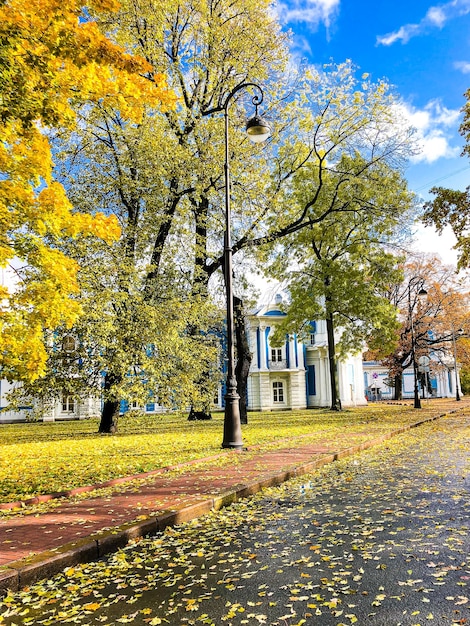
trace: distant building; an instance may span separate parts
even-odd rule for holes
[[[7,394],[21,384],[17,383],[12,384],[5,380],[0,380],[0,423],[5,423],[24,422],[33,418],[45,421],[73,420],[84,419],[95,416],[99,416],[101,411],[101,398],[91,395],[81,399],[77,399],[70,395],[65,393],[58,399],[52,402],[46,402],[32,399],[30,403],[25,402],[15,410],[9,404]]]
[[[365,361],[363,365],[364,373],[364,387],[366,395],[369,401],[390,400],[394,398],[395,390],[386,367],[375,361]],[[423,388],[419,381],[418,383],[418,390],[420,398],[427,398],[431,397],[448,398],[456,396],[455,375],[455,371],[453,363],[449,363],[446,367],[442,365],[435,367],[434,372],[432,366],[429,374],[431,393],[428,388]],[[401,380],[401,394],[403,399],[414,399],[414,374],[413,367],[411,366],[404,370]],[[461,395],[459,373],[457,368],[457,378],[459,386],[459,392]]]
[[[300,409],[331,406],[331,398],[326,327],[326,321],[312,322],[310,335],[307,342],[302,342],[295,334],[286,336],[285,341],[281,347],[272,346],[270,340],[276,326],[286,315],[280,308],[281,299],[279,295],[274,303],[260,308],[247,317],[248,331],[251,350],[253,357],[249,375],[248,390],[248,410]],[[353,406],[365,404],[363,384],[362,358],[359,354],[337,362],[340,398],[343,406]]]
[[[248,381],[247,404],[248,410],[255,411],[290,410],[331,406],[331,395],[326,324],[325,320],[311,321],[311,333],[304,342],[295,334],[286,335],[282,346],[272,346],[272,337],[276,326],[286,315],[281,306],[282,298],[278,295],[273,303],[260,307],[247,316],[247,332],[252,359]],[[368,401],[386,400],[394,398],[394,389],[390,385],[388,370],[377,362],[363,362],[361,355],[357,353],[337,362],[340,400],[343,407],[364,405]],[[25,421],[31,417],[34,408],[40,408],[40,415],[44,421],[83,419],[100,415],[102,404],[99,394],[82,399],[78,399],[65,393],[57,401],[46,404],[33,401],[15,410],[9,409],[6,395],[13,386],[3,379],[0,383],[0,422]],[[452,364],[430,374],[431,397],[455,397],[455,372]],[[135,403],[121,402],[121,409],[123,413],[133,409],[152,414],[161,413],[166,410],[155,399],[142,406]],[[402,379],[402,398],[414,398],[414,380],[412,367],[404,371]],[[224,384],[222,383],[214,400],[214,409],[222,409],[224,405]],[[420,395],[426,397],[430,392],[420,389]]]

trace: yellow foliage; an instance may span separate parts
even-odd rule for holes
[[[46,360],[44,331],[60,324],[71,325],[77,318],[81,307],[69,297],[78,292],[76,264],[44,242],[44,238],[76,237],[80,235],[97,236],[110,244],[119,238],[120,230],[116,218],[99,214],[95,216],[74,213],[62,186],[52,180],[53,165],[49,141],[44,131],[47,127],[74,127],[74,104],[98,100],[120,109],[122,114],[133,121],[140,121],[145,107],[174,108],[176,96],[166,88],[165,76],[155,73],[145,59],[129,55],[105,36],[89,15],[119,10],[117,0],[93,0],[86,4],[80,0],[9,0],[0,7],[0,267],[4,267],[14,259],[19,259],[23,266],[34,269],[23,273],[20,283],[12,290],[2,289],[0,312],[0,364],[9,378],[33,380],[43,374]]]
[[[186,413],[181,415],[171,413],[166,415],[134,417],[127,415],[120,420],[119,434],[112,437],[97,435],[98,421],[93,419],[87,420],[47,423],[13,424],[2,425],[2,438],[0,442],[0,502],[15,501],[43,493],[48,493],[101,482],[124,475],[129,475],[219,454],[224,414],[215,413],[212,421],[188,422]],[[372,403],[368,406],[350,409],[332,418],[329,410],[277,412],[269,414],[270,428],[266,429],[266,413],[250,413],[249,424],[243,428],[244,440],[248,448],[260,446],[265,451],[302,444],[334,440],[339,447],[358,445],[415,422],[416,414],[412,405],[379,405]],[[454,402],[446,399],[437,401],[422,409],[425,417],[445,412]],[[229,455],[212,462],[217,465],[227,462],[237,464],[238,455]],[[311,546],[312,551],[322,548],[320,544]],[[363,429],[366,422],[367,432]]]
[[[9,355],[9,367],[18,373],[18,377],[25,378],[32,380],[44,374],[47,356],[42,339],[42,331],[41,327],[29,325],[27,334],[25,334],[22,319],[18,320],[14,319],[12,315],[8,313],[1,318],[2,326],[2,334],[0,340],[0,346],[2,351]],[[27,358],[23,357],[27,354]]]

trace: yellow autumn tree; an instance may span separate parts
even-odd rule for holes
[[[115,216],[91,215],[74,212],[62,186],[53,180],[53,165],[48,133],[51,128],[74,127],[74,104],[90,101],[108,103],[119,109],[123,116],[138,122],[146,105],[166,110],[175,106],[175,95],[166,88],[165,77],[155,73],[144,59],[130,55],[109,40],[101,31],[93,17],[116,11],[120,5],[114,0],[93,0],[87,3],[80,0],[9,0],[0,4],[0,267],[4,275],[0,288],[0,363],[3,378],[32,381],[44,373],[47,357],[44,345],[49,332],[59,325],[71,326],[80,314],[80,305],[74,297],[78,292],[77,264],[57,249],[56,243],[63,237],[96,236],[110,242],[119,237],[119,226]]]

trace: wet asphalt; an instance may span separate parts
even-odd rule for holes
[[[310,475],[262,492],[254,497],[137,543],[105,560],[67,569],[63,574],[7,598],[0,606],[0,625],[25,624],[147,624],[239,626],[265,624],[273,626],[328,625],[420,626],[470,623],[470,416],[448,416],[399,436],[378,447],[334,463]]]

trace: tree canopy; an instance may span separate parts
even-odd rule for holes
[[[284,280],[291,299],[285,320],[277,333],[309,331],[310,320],[326,319],[333,409],[341,408],[337,394],[336,357],[363,351],[366,345],[394,346],[397,331],[396,309],[384,295],[390,283],[395,282],[400,274],[399,259],[386,248],[397,227],[412,214],[413,198],[400,174],[385,163],[366,164],[363,157],[356,153],[355,157],[343,155],[335,165],[335,169],[324,173],[321,210],[325,214],[321,220],[285,239],[275,249],[271,272],[279,279]],[[316,186],[315,177],[304,176],[296,189],[298,195],[311,194],[311,186]]]
[[[62,186],[53,179],[53,167],[48,130],[55,127],[72,127],[75,121],[74,104],[80,101],[111,101],[126,115],[134,119],[141,117],[143,102],[147,100],[166,108],[174,107],[174,95],[166,89],[163,75],[153,73],[145,61],[129,55],[102,34],[91,14],[117,10],[116,2],[70,2],[10,0],[0,5],[0,231],[0,267],[10,265],[13,284],[1,286],[1,361],[4,377],[31,380],[44,374],[47,357],[44,332],[61,324],[71,326],[78,318],[80,307],[75,297],[78,291],[76,262],[62,253],[55,244],[63,237],[97,236],[110,243],[120,235],[116,217],[99,213],[90,214],[74,212]]]
[[[389,346],[377,346],[369,353],[369,357],[380,359],[389,369],[391,379],[395,380],[395,394],[397,399],[401,397],[401,380],[404,369],[412,365],[413,351],[413,334],[414,338],[416,359],[432,354],[431,367],[434,374],[446,370],[453,359],[454,338],[459,346],[459,353],[464,363],[468,362],[465,345],[466,341],[459,332],[461,328],[465,336],[469,334],[468,299],[468,287],[455,275],[455,268],[444,265],[434,256],[423,255],[408,260],[403,266],[403,279],[394,284],[390,283],[388,298],[399,312],[398,319],[400,324],[396,337],[396,344],[393,350],[389,352]],[[427,293],[423,301],[418,298],[418,294],[422,289]]]
[[[429,226],[434,225],[440,234],[446,226],[450,226],[457,240],[455,248],[458,252],[458,267],[462,269],[470,267],[470,185],[463,191],[440,187],[433,187],[429,192],[435,197],[424,204],[423,223]],[[459,130],[465,140],[462,156],[470,156],[470,88],[465,93],[466,102],[462,110],[463,114],[463,120]]]
[[[319,69],[294,68],[289,64],[288,34],[283,33],[270,8],[270,0],[158,1],[123,0],[118,12],[96,13],[100,32],[106,32],[115,43],[144,60],[138,75],[155,88],[155,72],[162,72],[178,100],[172,109],[164,91],[157,102],[139,98],[138,115],[129,115],[114,96],[73,100],[78,125],[70,129],[65,125],[54,138],[55,171],[76,210],[91,217],[99,212],[115,218],[121,229],[117,242],[104,247],[98,240],[85,248],[79,239],[63,241],[57,248],[80,265],[80,290],[76,299],[94,322],[79,332],[87,351],[107,374],[106,391],[116,412],[123,390],[131,388],[125,370],[142,371],[149,344],[161,355],[178,354],[185,361],[183,346],[196,345],[202,356],[194,368],[194,378],[181,402],[193,394],[213,398],[213,388],[202,383],[213,366],[214,287],[223,265],[224,195],[224,157],[223,104],[228,95],[247,83],[261,84],[265,95],[262,112],[274,126],[269,143],[254,148],[240,130],[253,111],[252,89],[239,90],[231,105],[229,118],[233,245],[233,253],[247,257],[257,251],[257,263],[263,263],[281,238],[298,236],[303,229],[331,231],[331,224],[344,222],[343,237],[348,229],[347,216],[362,210],[379,224],[383,217],[380,201],[399,214],[410,199],[397,173],[412,149],[412,132],[397,117],[396,99],[386,82],[373,82],[348,62]],[[163,384],[175,385],[169,371],[156,380],[163,395]],[[171,342],[182,334],[191,340]],[[386,185],[396,193],[393,203]],[[378,182],[385,184],[379,199]],[[139,330],[148,318],[145,333]],[[66,335],[66,323],[59,330]],[[150,377],[151,363],[145,365]]]
[[[201,347],[205,336],[208,354],[213,352],[213,315],[208,288],[209,280],[222,265],[221,247],[223,227],[223,120],[221,114],[205,115],[206,111],[217,107],[228,91],[245,80],[253,80],[255,68],[263,78],[282,67],[285,57],[284,37],[279,35],[279,27],[266,10],[268,3],[225,2],[136,4],[123,2],[120,13],[108,18],[107,26],[120,43],[143,56],[152,67],[161,67],[179,100],[176,109],[164,111],[148,104],[144,116],[138,121],[125,119],[112,102],[100,102],[78,108],[79,124],[72,132],[60,134],[55,143],[60,178],[75,206],[85,213],[99,211],[115,215],[122,229],[119,241],[111,248],[100,247],[88,254],[86,264],[78,241],[68,246],[69,253],[80,262],[82,278],[88,287],[87,298],[91,306],[102,307],[112,332],[101,332],[99,324],[94,326],[96,346],[101,342],[102,368],[114,382],[108,392],[116,412],[128,376],[123,376],[124,361],[114,357],[134,346],[135,363],[141,363],[147,349],[144,341],[134,341],[145,334],[147,342],[158,345],[162,354],[172,352],[194,373],[192,385],[186,378],[185,392],[178,401],[187,404],[205,395],[205,403],[212,401],[219,376],[213,376],[213,362]],[[139,335],[139,328],[149,311],[166,308],[175,325],[190,340],[181,343],[172,341],[172,334],[153,324],[151,314],[144,334]],[[248,155],[247,141],[233,132],[232,165],[235,173],[242,158]],[[173,389],[173,398],[181,387],[169,374],[162,359],[163,368],[157,381],[160,395],[166,396],[162,386]],[[192,359],[177,350],[195,343],[199,345]],[[109,273],[108,301],[103,301],[102,278]],[[258,48],[255,57],[251,34],[255,31]],[[234,116],[241,111],[239,101],[233,103]],[[136,379],[132,393],[139,397]],[[148,390],[153,381],[145,381]],[[200,366],[205,363],[205,376]],[[151,341],[150,330],[156,335]]]

